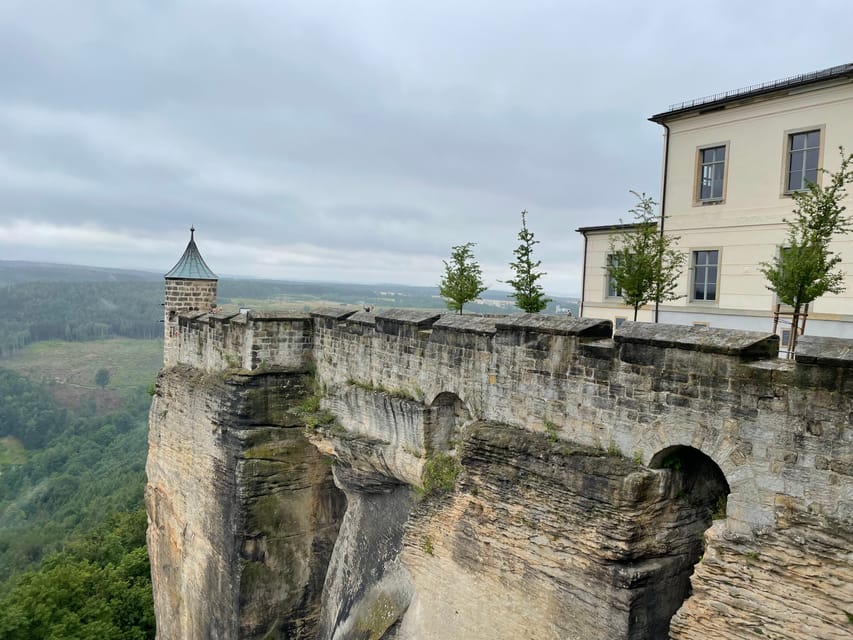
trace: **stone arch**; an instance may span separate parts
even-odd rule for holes
[[[714,459],[699,449],[692,446],[676,444],[663,448],[652,456],[647,467],[665,472],[661,479],[661,487],[666,504],[660,522],[666,541],[667,555],[673,569],[669,583],[654,586],[650,595],[660,622],[659,633],[668,635],[669,623],[675,613],[692,593],[691,577],[695,566],[704,554],[704,535],[715,519],[726,518],[727,498],[731,490],[724,472]]]
[[[648,466],[654,469],[668,469],[672,470],[679,485],[679,492],[689,496],[694,504],[702,504],[713,511],[718,508],[718,501],[725,498],[732,492],[722,468],[709,456],[697,448],[686,445],[672,445],[661,450],[653,456]]]
[[[426,422],[425,437],[425,443],[428,449],[435,452],[448,451],[455,448],[461,428],[470,420],[470,414],[462,400],[455,393],[446,391],[437,394],[429,406],[429,414]]]

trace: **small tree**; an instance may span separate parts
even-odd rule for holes
[[[464,304],[478,298],[481,293],[487,289],[482,280],[481,268],[473,256],[472,248],[476,244],[470,242],[465,244],[452,247],[450,261],[443,261],[445,266],[445,273],[441,280],[439,287],[439,294],[445,299],[448,308],[461,314]]]
[[[824,187],[809,182],[807,189],[792,193],[794,204],[794,218],[783,220],[787,225],[786,245],[771,262],[761,262],[761,270],[768,281],[767,288],[775,292],[780,302],[793,307],[792,328],[789,346],[789,353],[795,350],[802,308],[826,293],[838,294],[846,290],[843,284],[844,274],[838,267],[842,259],[840,255],[830,250],[829,245],[834,236],[853,231],[853,221],[844,215],[846,207],[841,204],[847,193],[846,188],[853,180],[853,154],[845,156],[843,148],[839,148],[841,156],[841,166],[837,172],[831,173],[821,169],[828,177],[828,186]]]
[[[515,277],[506,281],[515,291],[509,296],[514,298],[516,306],[526,312],[537,313],[545,309],[551,300],[545,296],[544,291],[537,281],[547,273],[538,271],[542,261],[533,261],[532,256],[534,245],[539,243],[534,237],[533,233],[527,228],[526,221],[527,210],[523,210],[521,214],[522,226],[517,238],[522,242],[514,251],[515,261],[510,263],[510,267],[515,273]]]
[[[95,381],[96,385],[103,389],[109,384],[110,378],[110,374],[107,368],[101,368],[96,372],[95,377]]]
[[[634,230],[610,236],[610,258],[605,268],[626,304],[633,308],[635,322],[640,307],[650,303],[659,303],[678,299],[683,296],[675,294],[686,256],[674,248],[680,237],[661,234],[658,224],[659,220],[654,208],[657,203],[649,196],[632,191],[639,201],[637,205],[629,211],[635,218],[636,226]]]

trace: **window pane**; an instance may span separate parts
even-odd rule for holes
[[[801,189],[803,185],[802,180],[802,175],[803,175],[801,171],[790,171],[787,189],[790,191],[797,190]]]
[[[721,162],[725,160],[725,147],[721,147],[723,146],[717,148],[716,156],[716,160]]]
[[[818,161],[819,149],[810,149],[806,151],[805,162],[805,170],[816,170],[818,167]]]
[[[804,151],[795,151],[790,154],[790,167],[792,171],[797,170],[802,170],[803,166],[804,158]]]
[[[708,254],[709,259],[709,263],[716,265],[718,264],[718,251],[714,250],[715,251],[711,251],[707,252]]]
[[[791,150],[800,150],[804,148],[806,140],[806,134],[793,134],[791,137]]]
[[[716,282],[709,282],[707,286],[707,293],[705,299],[708,300],[716,300]]]
[[[722,174],[720,171],[720,176],[715,178],[713,183],[712,194],[713,198],[722,198],[723,186]]]
[[[813,131],[806,134],[806,146],[814,148],[819,147],[820,131]]]
[[[818,173],[816,169],[812,170],[807,170],[804,175],[804,179],[803,186],[805,189],[809,183],[817,183],[817,173]]]

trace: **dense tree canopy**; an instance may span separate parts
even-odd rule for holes
[[[4,596],[0,597],[0,636],[6,640],[112,640],[143,640],[154,638],[155,628],[149,563],[145,543],[146,516],[143,509],[134,512],[114,514],[88,535],[71,543],[65,551],[49,556],[39,569],[20,574]]]

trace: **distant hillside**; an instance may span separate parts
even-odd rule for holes
[[[0,307],[0,352],[5,347],[14,349],[33,341],[48,339],[88,339],[120,335],[135,337],[152,337],[162,330],[151,325],[159,321],[161,311],[163,275],[155,272],[19,261],[0,261],[0,302],[5,308]],[[383,283],[370,285],[326,282],[302,282],[224,277],[219,280],[218,295],[220,304],[261,309],[280,307],[307,311],[324,305],[337,304],[371,307],[376,309],[401,308],[447,310],[435,287]],[[502,314],[518,312],[506,290],[486,290],[479,301],[464,306],[467,313]],[[577,299],[551,295],[552,301],[544,312],[562,314],[568,310],[577,315]],[[45,325],[29,331],[31,324]],[[1,326],[11,321],[14,326]],[[146,326],[121,326],[129,324]]]
[[[0,285],[4,285],[31,282],[106,282],[129,281],[162,281],[162,274],[142,271],[72,265],[18,261],[0,261]]]
[[[367,285],[359,284],[226,279],[221,279],[218,286],[218,297],[221,303],[252,307],[259,305],[264,307],[280,305],[301,307],[307,310],[323,304],[332,303],[373,307],[377,309],[400,308],[447,310],[444,300],[439,296],[437,287],[414,286],[395,284],[381,284]],[[506,314],[520,312],[513,304],[508,291],[488,290],[481,295],[479,302],[466,304],[465,311],[469,313]],[[578,304],[577,298],[552,296],[553,300],[544,313],[565,313],[568,308],[576,315]]]

